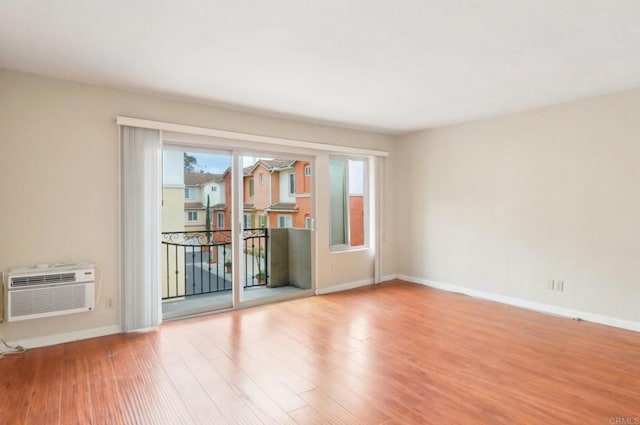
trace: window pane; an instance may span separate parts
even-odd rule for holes
[[[365,177],[365,164],[363,160],[349,160],[349,192],[349,246],[359,246],[364,245],[364,199]]]
[[[329,189],[330,195],[331,240],[331,245],[343,245],[347,243],[347,224],[346,185],[346,165],[345,160],[330,160],[330,185]]]
[[[290,173],[289,176],[289,193],[291,194],[295,194],[295,175],[294,173]]]

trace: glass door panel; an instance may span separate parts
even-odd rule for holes
[[[240,301],[246,303],[284,297],[290,297],[307,292],[313,288],[313,212],[312,160],[308,158],[296,158],[286,159],[263,156],[242,156],[243,171],[242,192],[242,221],[243,227],[241,237],[242,249],[241,254]]]
[[[162,269],[161,284],[163,318],[171,318],[213,310],[233,307],[231,216],[231,153],[206,150],[191,151],[187,148],[167,146],[163,152],[162,223],[162,238],[161,255]]]

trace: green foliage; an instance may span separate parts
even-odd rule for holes
[[[210,197],[211,196],[207,195],[206,212],[206,222],[205,226],[206,226],[205,230],[208,231],[212,231],[211,224],[210,201]],[[207,233],[207,244],[211,244],[211,233]]]
[[[187,173],[191,173],[195,172],[198,165],[196,157],[192,156],[185,152],[184,155],[184,172]]]

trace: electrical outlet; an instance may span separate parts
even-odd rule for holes
[[[547,287],[546,285],[547,290],[557,291],[558,292],[563,292],[564,290],[564,281],[560,280],[556,280],[554,279],[547,282]]]

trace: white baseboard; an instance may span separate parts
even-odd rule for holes
[[[574,319],[578,319],[633,331],[640,332],[640,322],[636,322],[613,317],[600,315],[532,301],[459,286],[429,280],[405,275],[398,275],[397,278],[403,280],[451,292],[462,293],[474,297],[488,300],[519,307],[540,312],[561,316]]]
[[[320,295],[352,289],[373,284],[374,280],[371,278],[358,281],[341,284],[334,285],[329,287],[316,289],[316,295]]]
[[[396,279],[398,278],[398,275],[396,274],[388,274],[390,275],[386,275],[382,276],[381,281],[382,282],[384,282]]]
[[[9,342],[10,345],[20,345],[28,349],[54,345],[64,343],[80,340],[120,333],[122,332],[120,324],[102,327],[69,332],[19,340]]]

